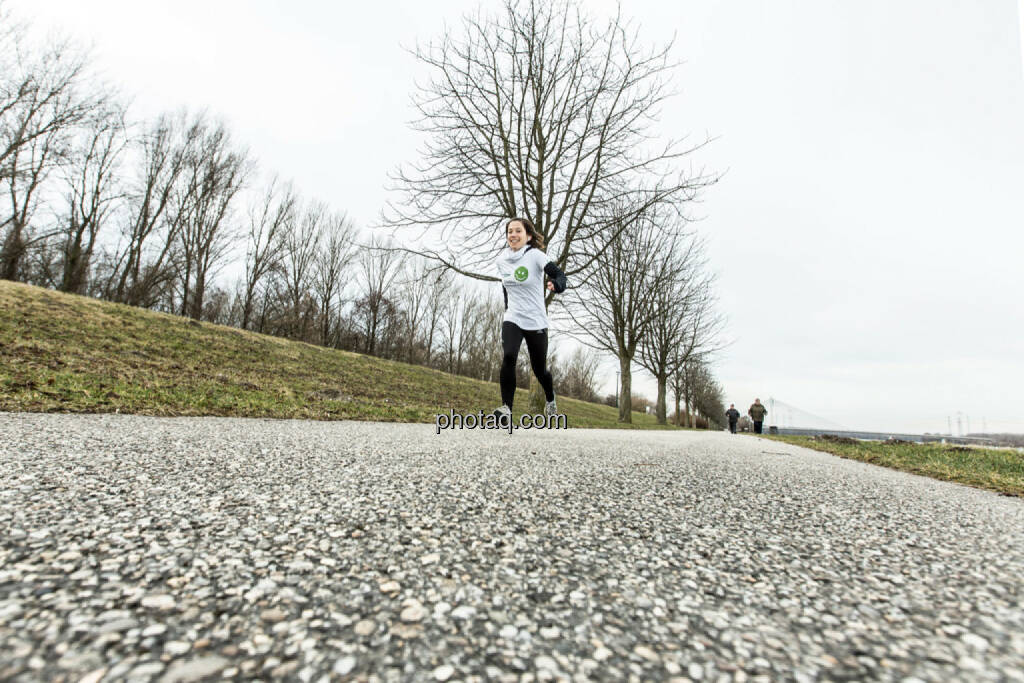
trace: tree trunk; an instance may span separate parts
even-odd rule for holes
[[[61,283],[58,289],[64,292],[80,294],[84,284],[85,258],[81,242],[81,230],[69,236],[68,243],[65,248],[63,274]]]
[[[243,307],[243,313],[242,320],[241,329],[245,330],[249,329],[249,321],[251,316],[252,308],[252,302],[247,298]]]
[[[202,318],[203,303],[205,292],[205,273],[197,273],[195,280],[195,284],[192,295],[192,299],[190,303],[190,317],[198,321]]]
[[[0,254],[0,279],[16,280],[20,269],[21,261],[26,249],[23,237],[23,229],[18,219],[13,217],[11,230],[3,246],[2,254]]]
[[[242,329],[249,329],[250,319],[252,315],[253,301],[255,294],[255,285],[252,283],[247,283],[243,308],[242,325],[241,324]]]
[[[374,354],[377,330],[377,309],[371,293],[370,304],[371,302],[370,319],[370,323],[366,343],[366,352],[369,356]]]
[[[125,303],[129,277],[134,276],[134,281],[138,283],[138,268],[134,237],[133,236],[126,251],[126,262],[122,271],[120,272],[114,294],[114,301],[121,303]]]
[[[269,298],[265,293],[261,301],[257,327],[255,331],[261,334],[265,332],[269,307]]]
[[[631,424],[631,373],[630,369],[631,365],[630,359],[620,356],[620,366],[621,382],[619,402],[619,412],[618,421],[624,423]]]
[[[664,373],[657,376],[657,385],[658,383],[657,395],[656,416],[658,425],[667,425],[667,411],[666,400],[667,402],[666,392],[667,377]]]
[[[329,341],[331,337],[332,324],[331,307],[329,303],[324,303],[321,308],[322,323],[321,328],[321,344],[326,347],[330,346]]]
[[[181,316],[187,316],[189,313],[189,298],[191,282],[191,261],[187,258],[183,278]]]
[[[413,364],[415,348],[415,329],[413,326],[407,333],[407,353],[406,355],[408,364]]]
[[[424,365],[431,367],[433,340],[435,335],[436,321],[432,321],[426,341],[425,360]]]
[[[63,276],[59,291],[77,294],[81,294],[84,284],[84,269],[82,261],[82,255],[79,248],[73,246],[71,253],[68,254],[68,261],[65,267]]]

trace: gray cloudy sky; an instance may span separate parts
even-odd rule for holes
[[[728,398],[744,409],[756,396],[776,398],[850,428],[944,432],[948,416],[970,415],[971,428],[1024,432],[1024,412],[1014,391],[1024,388],[1024,232],[1024,85],[1019,10],[1015,0],[801,0],[625,1],[622,8],[650,42],[675,38],[678,96],[663,112],[665,135],[716,136],[697,162],[727,173],[699,207],[732,343],[715,364]],[[419,141],[409,128],[409,95],[417,67],[403,47],[431,38],[477,5],[476,0],[383,1],[371,3],[234,1],[8,0],[17,15],[93,45],[97,63],[107,78],[133,97],[136,118],[184,105],[220,114],[267,168],[293,178],[301,190],[348,211],[361,227],[374,222],[384,201],[386,173],[415,155]],[[614,2],[588,2],[596,15],[612,11]],[[639,386],[653,397],[652,381]]]

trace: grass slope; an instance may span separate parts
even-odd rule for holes
[[[0,280],[0,411],[69,412],[117,412],[165,416],[198,415],[433,422],[435,413],[453,411],[467,413],[494,408],[498,402],[498,385],[451,375],[431,369],[204,323],[198,324],[183,318]],[[572,427],[622,427],[613,408],[559,397],[559,407]],[[634,427],[659,428],[653,416],[633,412]],[[515,403],[521,407],[528,404],[526,391],[518,390]]]
[[[823,440],[807,436],[776,435],[768,438],[894,469],[989,490],[1012,496],[1024,496],[1024,454],[1011,449],[972,448],[942,444],[890,443],[870,441],[859,441],[852,443]]]

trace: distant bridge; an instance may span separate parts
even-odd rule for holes
[[[827,434],[863,440],[881,440],[896,439],[921,443],[930,442],[940,442],[970,445],[987,445],[996,443],[991,438],[955,436],[936,434],[912,434],[892,432],[851,430],[830,420],[813,414],[778,399],[770,397],[766,403],[768,414],[764,431],[782,434],[816,436]]]
[[[846,427],[830,420],[808,412],[774,397],[769,397],[765,404],[768,411],[766,426],[770,425],[783,429],[801,429],[824,430],[830,433],[837,431],[849,431]]]
[[[995,445],[995,440],[983,437],[961,437],[937,434],[910,434],[891,432],[874,432],[839,430],[807,429],[782,427],[776,428],[770,427],[773,433],[788,435],[795,435],[818,436],[826,434],[862,440],[877,440],[881,441],[893,439],[923,443],[935,442],[968,445]]]

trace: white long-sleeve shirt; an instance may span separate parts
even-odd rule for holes
[[[544,300],[545,295],[544,286],[545,267],[550,261],[543,251],[528,245],[514,251],[506,246],[496,260],[497,273],[505,290],[506,298],[506,309],[503,320],[514,323],[524,330],[539,330],[548,328],[548,321]]]

